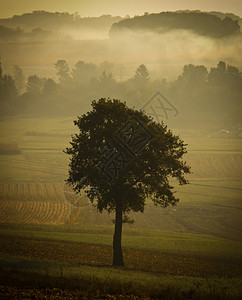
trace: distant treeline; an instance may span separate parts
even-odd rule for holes
[[[218,12],[183,11],[171,12],[164,12],[157,14],[146,14],[142,16],[136,16],[131,19],[128,15],[124,18],[117,16],[105,15],[98,17],[82,17],[77,13],[73,14],[56,12],[54,13],[41,10],[14,16],[12,18],[0,19],[0,41],[8,41],[22,38],[29,39],[38,38],[36,39],[57,38],[66,38],[71,36],[71,30],[83,31],[93,30],[97,32],[103,32],[107,33],[110,31],[111,37],[123,30],[147,30],[160,33],[168,31],[181,29],[190,30],[198,34],[209,36],[215,38],[219,38],[232,35],[240,32],[241,18],[233,14],[226,14]],[[70,33],[70,35],[58,36],[63,30]]]
[[[0,66],[0,116],[23,115],[62,115],[67,116],[85,113],[89,108],[92,100],[104,97],[116,98],[126,101],[128,105],[139,108],[158,91],[165,94],[179,110],[179,122],[188,122],[190,127],[199,123],[206,124],[226,128],[238,128],[242,127],[241,115],[242,111],[242,75],[238,68],[228,65],[221,60],[217,66],[208,70],[205,66],[189,64],[184,66],[182,74],[174,81],[168,83],[165,79],[151,80],[149,71],[145,65],[141,65],[137,68],[132,77],[125,81],[119,83],[112,75],[113,64],[106,62],[99,66],[81,61],[77,62],[72,71],[65,60],[58,60],[55,65],[58,81],[51,78],[42,78],[36,75],[31,75],[25,80],[21,67],[15,66],[13,76],[3,73]]]
[[[94,30],[108,33],[113,23],[118,22],[123,19],[120,17],[114,17],[110,15],[105,15],[98,17],[90,17],[82,18],[77,14],[61,13],[57,12],[53,13],[45,11],[34,11],[34,12],[21,15],[16,15],[11,18],[4,19],[0,19],[0,41],[7,42],[9,41],[34,39],[43,40],[50,38],[61,39],[69,39],[73,37],[68,33],[72,30],[80,31],[81,30]],[[64,31],[64,34],[60,34]]]
[[[31,13],[27,13],[20,15],[16,15],[11,18],[4,19],[0,19],[0,24],[2,27],[14,29],[16,31],[20,31],[18,30],[29,32],[36,28],[55,33],[64,29],[73,29],[77,30],[88,29],[104,30],[108,31],[113,23],[118,22],[123,19],[120,16],[114,17],[110,15],[103,15],[99,17],[80,17],[77,13],[73,14],[56,12],[55,13],[44,11],[34,11]]]
[[[226,17],[223,19],[213,14],[198,12],[164,12],[157,14],[150,14],[146,13],[145,15],[123,20],[117,23],[112,25],[111,32],[110,31],[111,36],[119,35],[123,30],[140,31],[140,30],[144,31],[146,30],[159,33],[163,33],[167,31],[181,29],[186,30],[190,30],[198,34],[208,36],[215,38],[219,38],[228,36],[240,33],[240,27],[237,20],[233,20],[229,17]]]

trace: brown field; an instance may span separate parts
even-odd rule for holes
[[[241,239],[241,223],[240,212],[242,207],[239,183],[225,181],[213,182],[196,181],[192,184],[185,187],[177,187],[178,193],[181,199],[177,206],[164,209],[155,206],[148,201],[144,213],[131,213],[131,217],[135,222],[134,228],[160,229],[169,231],[184,232],[203,234],[210,234],[221,237],[236,239]],[[13,183],[0,183],[0,223],[39,224],[46,224],[59,225],[63,224],[84,225],[112,225],[113,215],[105,212],[101,214],[91,205],[85,205],[81,207],[76,207],[70,204],[76,196],[65,192],[63,183],[59,182],[27,182],[17,182]],[[84,199],[84,204],[88,203],[87,199]],[[232,189],[223,189],[230,186]],[[82,197],[78,200],[82,201]]]
[[[224,180],[224,179],[231,180],[242,180],[242,152],[210,151],[194,151],[187,153],[186,158],[187,163],[191,168],[192,173],[189,177],[192,181],[192,179],[211,180],[215,179]]]

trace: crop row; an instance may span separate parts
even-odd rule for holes
[[[195,152],[191,152],[186,155],[186,160],[188,164],[191,168],[192,173],[191,177],[195,179],[231,179],[229,180],[236,179],[234,180],[242,179],[242,154],[236,153],[225,153]]]
[[[8,201],[0,200],[0,223],[15,223],[38,224],[45,224],[43,223],[52,224],[63,224],[67,222],[70,218],[72,208],[67,202],[59,203],[53,203],[49,201]]]
[[[35,201],[43,201],[50,200],[53,202],[58,202],[62,200],[63,196],[63,183],[45,183],[25,182],[19,183],[0,183],[0,199],[8,200]]]

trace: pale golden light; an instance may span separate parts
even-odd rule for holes
[[[239,0],[233,0],[229,1],[225,0],[213,0],[215,1],[206,0],[202,1],[198,0],[155,0],[132,0],[134,1],[126,0],[105,0],[101,1],[97,0],[73,0],[65,1],[51,0],[53,1],[45,0],[40,1],[34,0],[9,0],[11,1],[1,0],[0,3],[0,18],[6,18],[11,17],[16,14],[20,14],[37,10],[45,10],[53,12],[57,11],[62,12],[68,12],[72,13],[77,12],[82,16],[99,16],[104,14],[119,15],[124,16],[128,14],[131,16],[143,14],[145,12],[149,12],[172,11],[189,9],[190,10],[215,11],[228,12],[233,13],[242,17],[242,2]]]

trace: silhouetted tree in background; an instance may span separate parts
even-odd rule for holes
[[[15,102],[17,98],[18,94],[18,92],[16,88],[15,83],[11,75],[5,74],[3,74],[1,62],[0,60],[0,111],[1,115],[11,115],[16,113],[17,109],[15,106]]]
[[[208,76],[208,80],[209,84],[214,85],[220,85],[224,83],[225,83],[226,77],[225,79],[226,73],[226,66],[225,62],[221,61],[217,64],[217,67],[215,68],[211,68],[211,70]]]
[[[73,80],[75,83],[80,85],[80,84],[84,85],[88,84],[91,79],[97,77],[97,66],[91,63],[86,63],[83,61],[78,61],[75,65],[72,71],[72,76]]]
[[[142,64],[136,70],[134,76],[133,76],[131,81],[135,88],[139,89],[140,90],[144,90],[147,86],[150,78],[149,77],[149,72],[146,66]]]
[[[106,71],[103,71],[99,79],[100,82],[102,86],[106,86],[107,87],[113,84],[114,82],[115,84],[115,81],[113,77],[112,73],[107,74]]]
[[[42,91],[43,96],[50,97],[56,96],[58,93],[58,86],[56,82],[51,78],[49,78],[45,81]]]
[[[232,128],[241,128],[241,122],[242,73],[236,66],[227,65],[224,61],[219,61],[217,65],[209,70],[204,65],[197,65],[189,64],[184,66],[182,74],[175,80],[171,81],[167,81],[164,79],[154,79],[150,78],[148,67],[142,64],[136,68],[134,76],[123,81],[117,81],[110,70],[115,70],[114,65],[106,61],[98,65],[78,61],[74,66],[71,73],[68,63],[64,60],[59,60],[56,64],[59,81],[49,78],[42,78],[36,75],[32,75],[28,77],[25,93],[16,90],[16,85],[19,90],[22,81],[18,82],[18,78],[22,77],[21,69],[15,68],[16,71],[20,76],[15,75],[15,80],[9,75],[2,72],[0,88],[1,104],[1,114],[42,114],[46,113],[51,114],[71,115],[76,114],[77,109],[82,112],[89,108],[90,103],[87,99],[94,99],[100,96],[125,99],[130,106],[141,107],[154,94],[159,90],[166,95],[178,109],[180,113],[177,119],[182,126],[188,123],[199,127],[202,124],[215,128],[225,127]],[[204,117],[206,114],[206,124],[204,124]],[[103,70],[101,74],[98,73]]]
[[[232,89],[241,89],[242,87],[242,78],[241,73],[238,68],[237,68],[233,66],[227,66],[225,62],[221,61],[217,64],[217,68],[211,68],[211,70],[208,76],[208,81],[209,85],[226,88],[226,87]]]
[[[28,77],[26,88],[27,92],[34,95],[38,95],[40,94],[42,89],[44,85],[45,79],[41,78],[36,75],[32,75]]]
[[[98,68],[99,74],[99,75],[103,73],[104,71],[108,74],[113,74],[114,70],[114,66],[115,67],[113,63],[106,61],[104,61],[104,62],[100,64]]]
[[[4,98],[8,99],[12,99],[16,97],[18,93],[16,88],[15,83],[12,77],[12,76],[5,74],[6,75],[2,76],[2,96],[3,100]]]
[[[143,65],[141,65],[136,69],[135,74],[133,77],[133,80],[139,84],[144,84],[148,82],[149,78],[149,74],[148,70],[146,66],[142,64]]]
[[[55,67],[57,71],[57,75],[59,79],[59,82],[62,83],[70,79],[70,69],[68,63],[64,60],[58,60],[55,65]]]
[[[178,82],[186,88],[187,88],[187,85],[190,85],[190,87],[195,89],[200,88],[205,86],[207,82],[208,71],[207,70],[203,65],[195,66],[191,64],[184,66],[182,76],[181,74],[178,78]]]

